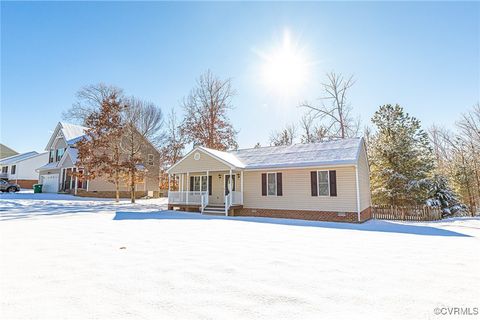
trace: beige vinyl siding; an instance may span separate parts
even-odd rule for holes
[[[60,138],[55,140],[55,141],[52,146],[52,149],[60,149],[68,147],[65,140],[61,135]]]
[[[360,197],[360,209],[361,211],[371,206],[370,182],[369,179],[369,169],[368,162],[366,154],[365,146],[363,144],[360,151],[358,167],[359,172],[358,173],[359,177]]]
[[[147,170],[148,170],[143,183],[136,183],[136,191],[159,191],[159,186],[160,154],[150,143],[146,142],[141,145],[141,157],[143,158],[142,162]],[[97,178],[90,181],[89,180],[88,191],[115,191],[115,185],[103,178]],[[125,183],[121,183],[120,191],[128,191],[129,187]],[[148,165],[148,154],[153,154],[153,165]]]
[[[202,150],[198,150],[190,154],[185,158],[180,161],[169,173],[171,174],[178,173],[195,172],[216,171],[221,171],[230,169],[227,165],[209,155]],[[200,155],[200,160],[194,160],[194,155],[197,151]]]
[[[297,169],[279,170],[253,171],[248,171],[244,172],[244,208],[273,209],[306,210],[328,211],[343,212],[357,212],[356,191],[355,170],[355,166],[331,167]],[[336,170],[337,182],[337,197],[323,196],[311,196],[311,189],[310,172],[317,170]],[[261,191],[261,174],[268,172],[282,172],[282,178],[283,196],[262,196]]]

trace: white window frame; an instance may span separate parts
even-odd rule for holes
[[[208,190],[208,176],[204,175],[193,175],[190,177],[193,177],[193,190],[195,187],[195,178],[200,178],[200,190],[194,190],[191,192],[207,192]],[[206,183],[206,190],[202,190],[202,180],[205,178],[207,182]]]
[[[277,172],[267,172],[266,175],[266,179],[267,197],[276,197],[278,196],[277,181]],[[273,195],[269,195],[269,187],[268,189],[269,183],[269,174],[274,174],[275,186],[275,194]]]
[[[317,170],[317,196],[320,197],[330,197],[330,173],[329,175],[330,170]],[[320,184],[319,173],[322,172],[327,172],[327,195],[321,195],[320,192]]]

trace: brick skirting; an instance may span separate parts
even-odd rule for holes
[[[77,196],[84,197],[110,198],[115,198],[116,196],[116,192],[114,191],[86,191],[82,189],[78,189],[77,192]],[[136,199],[144,197],[148,195],[148,191],[136,191]],[[120,191],[120,198],[130,198],[130,192],[128,191]],[[159,192],[158,191],[154,191],[153,197],[156,198],[160,197],[159,196]]]
[[[15,183],[19,184],[21,188],[28,189],[32,189],[34,184],[37,184],[38,182],[38,180],[32,180],[20,179],[18,180],[9,180],[10,183]]]
[[[265,217],[278,218],[297,219],[308,220],[323,221],[346,222],[358,223],[358,214],[355,212],[341,212],[321,211],[299,210],[289,210],[269,209],[247,208],[233,210],[232,215],[235,216],[246,216]],[[361,212],[361,222],[371,219],[371,210],[370,207]]]

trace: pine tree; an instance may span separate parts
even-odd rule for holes
[[[437,206],[441,208],[443,217],[450,216],[456,213],[465,211],[466,207],[459,200],[457,195],[451,188],[446,177],[439,175],[435,174],[432,179],[428,179],[426,185],[428,197],[426,204],[430,206]]]
[[[372,118],[372,122],[376,127],[377,131],[371,138],[369,149],[371,172],[372,199],[375,204],[403,205],[423,203],[427,195],[414,187],[418,182],[431,176],[434,165],[431,147],[430,147],[427,133],[422,130],[420,121],[406,113],[401,106],[387,104],[379,108]]]

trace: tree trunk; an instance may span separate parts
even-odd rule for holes
[[[131,173],[130,190],[131,188],[131,203],[135,203],[135,170],[132,170]]]
[[[120,197],[119,184],[119,178],[118,169],[115,174],[115,180],[116,196],[116,200],[114,201],[119,202]]]

